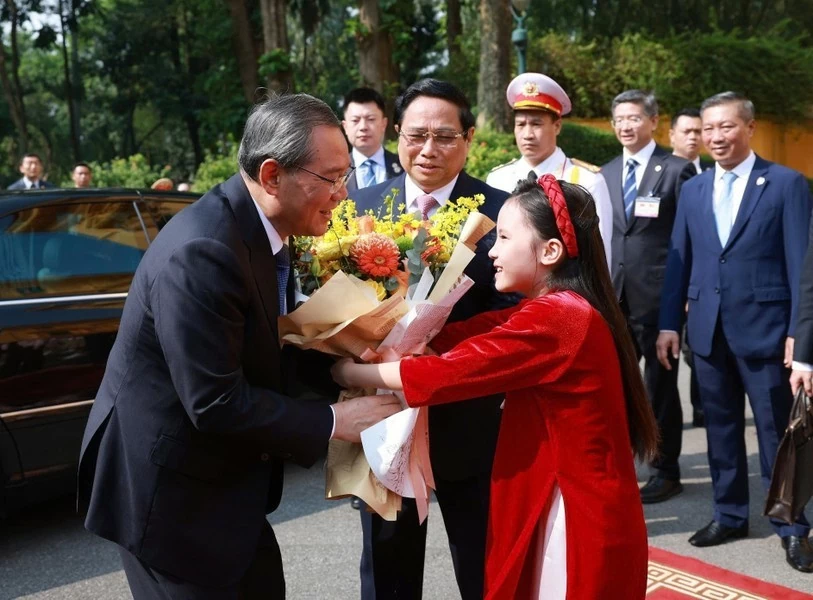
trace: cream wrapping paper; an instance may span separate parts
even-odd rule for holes
[[[339,271],[297,309],[278,320],[281,342],[340,356],[377,360],[383,358],[395,361],[402,356],[422,353],[425,347],[441,329],[456,302],[473,283],[462,274],[473,257],[476,243],[495,226],[492,220],[475,211],[469,215],[448,263],[436,283],[427,268],[417,286],[411,287],[407,299],[396,296],[378,302],[372,288],[357,278]],[[357,496],[384,519],[395,520],[403,496],[416,497],[421,523],[427,516],[429,491],[434,485],[429,458],[427,408],[405,410],[379,424],[384,428],[362,433],[368,440],[367,447],[334,439],[329,442],[326,470],[326,499],[336,499]],[[361,390],[343,391],[339,401],[363,395]],[[378,476],[371,470],[367,455],[377,465]],[[393,483],[399,479],[410,483],[400,486]],[[396,427],[387,422],[391,419],[401,424]]]

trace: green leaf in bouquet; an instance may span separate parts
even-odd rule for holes
[[[383,283],[384,287],[387,292],[393,292],[399,288],[399,283],[398,279],[394,277],[390,277]]]
[[[426,248],[427,239],[430,237],[428,233],[422,226],[418,231],[413,241],[413,248],[419,251],[419,254],[423,252]]]
[[[410,274],[421,274],[424,268],[420,250],[416,248],[414,248],[406,252],[407,258],[407,268]]]
[[[308,263],[313,261],[314,260],[314,256],[310,251],[306,251],[299,257],[299,261],[302,262]]]

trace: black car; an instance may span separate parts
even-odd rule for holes
[[[74,189],[0,193],[0,515],[12,507],[72,491],[83,431],[113,343],[131,280],[147,247],[170,218],[199,197],[194,194],[124,189]]]

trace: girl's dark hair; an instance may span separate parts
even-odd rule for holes
[[[599,230],[595,202],[589,193],[580,186],[559,181],[575,231],[579,253],[576,258],[566,257],[549,276],[548,287],[552,290],[570,290],[585,298],[602,316],[609,325],[620,361],[628,422],[633,451],[640,459],[650,459],[657,454],[658,434],[656,422],[645,390],[631,336],[614,291]],[[508,201],[513,201],[523,210],[529,223],[543,240],[562,239],[548,198],[535,180],[529,179],[519,183]]]

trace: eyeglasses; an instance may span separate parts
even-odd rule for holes
[[[399,136],[404,139],[407,146],[423,146],[431,137],[438,147],[447,148],[455,147],[458,139],[465,136],[467,132],[443,131],[435,132],[427,131],[423,132],[413,131],[399,131]]]
[[[614,118],[610,120],[610,124],[614,127],[620,127],[627,123],[632,127],[636,127],[643,123],[644,120],[641,116],[635,115],[631,116]]]
[[[298,167],[296,168],[314,176],[323,181],[330,183],[331,185],[329,190],[331,194],[335,193],[341,189],[346,183],[354,171],[356,167],[351,167],[342,175],[334,180],[325,177],[319,174],[302,167]]]

